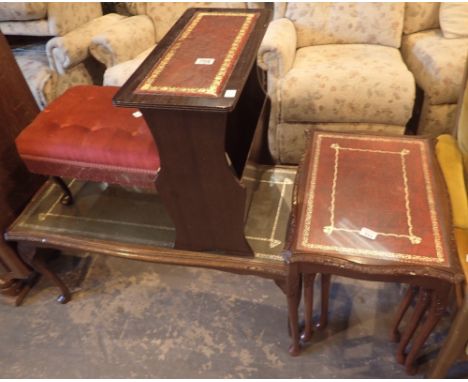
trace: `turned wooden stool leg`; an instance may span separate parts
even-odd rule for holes
[[[321,274],[321,313],[319,323],[315,326],[319,329],[325,329],[328,324],[328,320],[329,298],[330,293],[331,275],[329,274]]]
[[[36,248],[30,244],[22,243],[18,243],[17,250],[20,257],[36,271],[48,279],[60,289],[62,294],[56,298],[58,302],[64,304],[71,300],[71,294],[68,288],[56,274],[49,269],[43,261],[43,260],[36,256]]]
[[[300,351],[299,331],[298,318],[298,309],[300,301],[301,289],[301,278],[299,272],[298,265],[293,263],[294,264],[289,264],[289,268],[287,284],[287,291],[288,311],[291,335],[292,337],[292,343],[289,349],[289,353],[293,356],[299,355]]]
[[[64,194],[60,200],[61,204],[66,205],[70,205],[74,204],[74,199],[70,189],[69,188],[62,178],[61,178],[57,176],[52,176],[52,178],[57,185],[59,186],[63,193]]]
[[[437,324],[446,308],[448,297],[449,288],[442,291],[432,291],[429,311],[426,319],[421,329],[415,338],[405,362],[406,372],[411,375],[415,374],[418,368],[414,365],[416,358],[429,335]]]
[[[396,343],[400,341],[401,335],[399,331],[399,326],[411,303],[418,289],[418,288],[410,285],[407,290],[404,297],[399,306],[396,314],[395,319],[390,336],[391,341]]]
[[[304,299],[304,310],[305,326],[304,331],[301,337],[302,341],[307,342],[311,340],[313,329],[313,305],[314,283],[316,274],[303,274],[303,279],[304,293],[303,291]]]
[[[416,306],[400,341],[397,351],[396,357],[398,363],[403,364],[405,363],[405,350],[413,335],[421,318],[426,310],[427,306],[429,302],[429,293],[427,289],[421,288],[419,292],[418,300]]]

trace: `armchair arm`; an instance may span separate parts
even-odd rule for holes
[[[456,142],[452,136],[448,135],[442,135],[437,138],[436,152],[437,158],[441,167],[447,187],[451,203],[452,209],[453,223],[455,227],[462,229],[468,229],[468,207],[467,192],[465,184],[462,157]]]
[[[92,37],[101,30],[105,29],[125,17],[117,14],[109,14],[95,19],[77,28],[63,36],[53,38],[46,43],[46,51],[50,67],[60,74],[64,74],[66,70],[80,63],[89,56],[89,47]]]
[[[272,21],[269,25],[259,50],[258,55],[258,63],[261,68],[268,71],[272,75],[277,78],[284,76],[292,66],[295,57],[297,40],[296,31],[293,23],[288,18],[283,18]]]
[[[89,48],[92,56],[109,68],[118,64],[132,59],[145,50],[155,45],[156,43],[154,24],[148,16],[144,15],[140,15],[127,18],[111,26],[93,37]]]

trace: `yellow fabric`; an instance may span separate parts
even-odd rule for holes
[[[464,177],[463,162],[462,157],[455,139],[449,135],[442,135],[437,138],[436,153],[447,185],[452,207],[453,225],[458,228],[468,229],[468,205],[467,194]]]
[[[465,169],[465,174],[468,174],[468,84],[465,88],[461,99],[463,103],[461,107],[460,114],[458,122],[457,137],[458,145],[462,155],[464,163]]]
[[[455,237],[459,259],[463,269],[465,277],[468,281],[468,230],[465,229],[455,228],[454,233],[455,233]]]

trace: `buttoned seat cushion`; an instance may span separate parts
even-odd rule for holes
[[[281,122],[344,123],[356,122],[405,126],[411,115],[415,93],[414,78],[403,62],[398,49],[390,47],[362,44],[331,44],[305,47],[298,49],[292,69],[280,81],[279,87],[280,113]]]
[[[462,82],[464,70],[468,49],[468,37],[464,38],[448,39],[443,37],[441,30],[437,29],[412,34],[403,37],[402,46],[402,54],[405,61],[409,68],[414,74],[417,84],[421,87],[429,98],[429,102],[433,105],[448,104],[456,104]]]
[[[53,102],[29,125],[17,136],[16,143],[19,154],[31,172],[48,175],[148,188],[153,188],[160,166],[158,150],[144,118],[132,115],[138,109],[119,108],[112,105],[112,98],[117,91],[117,87],[78,86],[68,90]]]

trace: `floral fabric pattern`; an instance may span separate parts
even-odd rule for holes
[[[331,45],[315,46],[298,49],[293,67],[281,81],[281,98],[280,120],[287,122],[320,122],[337,123],[354,122],[399,125],[405,125],[411,116],[415,93],[415,86],[413,77],[406,67],[397,49],[382,46],[364,45]]]
[[[407,34],[413,33],[430,29],[434,29],[439,27],[439,11],[440,3],[434,2],[407,2],[405,4],[404,33]]]
[[[47,20],[34,20],[30,21],[0,21],[0,31],[5,35],[15,35],[38,36],[53,36],[49,30],[49,25]]]
[[[56,37],[48,41],[46,45],[46,51],[51,67],[60,74],[64,74],[66,70],[84,61],[89,55],[89,47],[93,36],[101,30],[111,25],[124,18],[124,16],[113,14],[107,14],[107,15],[97,18],[77,28],[61,37]]]
[[[278,159],[282,164],[298,164],[305,152],[308,135],[315,130],[320,130],[338,132],[361,133],[382,133],[386,135],[403,135],[405,130],[404,126],[389,125],[381,124],[351,123],[320,123],[316,124],[304,123],[299,124],[287,123],[280,123],[277,128],[277,136],[273,144],[277,145]]]
[[[37,104],[42,109],[56,97],[55,91],[57,83],[57,74],[52,71],[49,67],[45,50],[45,46],[42,44],[34,44],[19,48],[12,49],[13,54]]]
[[[285,12],[285,17],[291,20],[295,25],[297,34],[297,47],[325,44],[351,44],[355,43],[366,44],[376,44],[400,48],[404,16],[404,3],[299,3],[289,2]]]
[[[158,3],[146,3],[146,14],[154,21],[156,36],[156,42],[159,42],[180,17],[187,9],[192,7],[207,8],[211,7],[220,8],[247,8],[247,3],[236,3],[228,2],[224,3],[218,2],[193,2],[169,3],[162,2]]]
[[[468,38],[448,39],[443,37],[440,29],[411,34],[404,37],[401,51],[404,59],[409,68],[414,75],[417,83],[425,92],[425,97],[428,97],[430,104],[434,105],[445,104],[452,104],[456,103],[462,82],[465,64],[468,51]]]
[[[154,45],[141,53],[133,59],[124,62],[109,68],[105,71],[103,85],[108,86],[122,86],[126,81],[140,65],[148,55],[149,55],[156,45]]]
[[[93,37],[89,47],[91,55],[106,66],[108,68],[132,59],[148,48],[154,46],[156,42],[155,39],[154,26],[152,21],[147,15],[140,15],[126,18],[101,31]],[[131,40],[128,36],[132,36]]]
[[[455,126],[457,106],[456,104],[431,105],[427,98],[424,101],[418,128],[417,135],[428,135],[436,137],[441,134],[448,133],[452,133]]]
[[[41,19],[28,21],[21,21],[21,19],[9,19],[4,16],[0,16],[0,26],[2,33],[12,35],[51,36],[61,36],[93,19],[102,16],[102,11],[100,3],[77,3],[70,2],[66,3],[45,3],[47,8]],[[2,15],[2,11],[6,12],[6,9],[10,7],[24,7],[30,10],[35,9],[35,4],[42,4],[40,3],[0,3],[0,15]],[[23,6],[19,4],[30,4]]]
[[[70,70],[66,71],[63,75],[59,75],[49,67],[45,47],[43,44],[33,44],[18,48],[13,49],[13,54],[38,105],[42,109],[69,88],[73,86],[84,84],[88,85],[93,83],[91,77],[84,65],[80,64]]]
[[[468,37],[468,3],[442,3],[440,6],[440,10],[439,17],[440,27],[445,38],[451,38]]]
[[[45,18],[47,13],[47,4],[43,2],[38,2],[34,3],[28,2],[18,2],[16,3],[12,2],[6,3],[0,2],[0,21],[9,21],[32,20],[39,20]]]
[[[285,18],[281,18],[271,22],[268,28],[258,52],[258,65],[265,70],[268,70],[270,75],[277,77],[283,76],[288,72],[292,65],[295,57],[296,47],[296,34],[294,26],[290,20]]]

